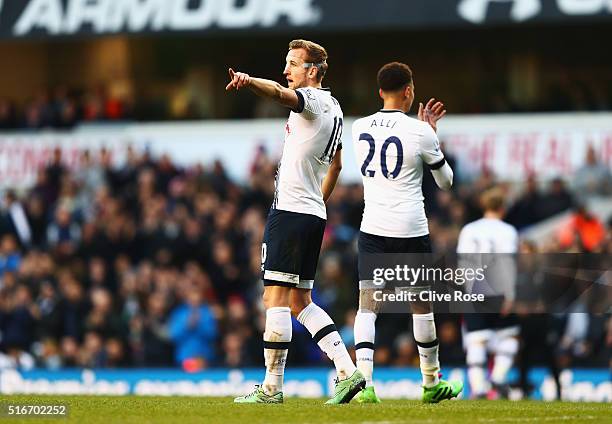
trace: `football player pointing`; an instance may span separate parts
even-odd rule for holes
[[[325,203],[334,189],[341,167],[341,139],[343,123],[343,114],[339,104],[328,89],[322,88],[321,82],[327,70],[327,52],[318,44],[304,40],[294,40],[289,45],[284,72],[288,88],[270,80],[251,77],[247,74],[228,69],[231,79],[225,90],[248,88],[261,97],[272,99],[291,110],[288,121],[282,156],[277,173],[275,197],[267,220],[262,248],[262,266],[264,286],[263,302],[266,309],[266,323],[263,337],[266,372],[264,382],[251,393],[234,399],[240,403],[283,403],[282,387],[285,364],[292,335],[291,313],[306,327],[320,347],[334,363],[337,373],[335,394],[327,403],[336,404],[349,402],[365,385],[365,380],[352,361],[332,320],[327,313],[310,300],[326,219]]]

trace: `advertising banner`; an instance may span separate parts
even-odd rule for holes
[[[434,2],[426,0],[381,0],[375,3],[365,0],[340,1],[318,0],[195,0],[0,0],[0,38],[17,38],[46,36],[57,37],[92,35],[196,32],[203,35],[248,31],[249,36],[267,32],[286,33],[311,29],[334,32],[401,29],[471,27],[533,23],[565,23],[611,21],[612,7],[609,0],[438,0]]]
[[[0,394],[128,395],[183,396],[235,396],[247,393],[263,378],[263,370],[248,369],[234,370],[214,369],[198,373],[189,373],[168,369],[74,370],[51,371],[43,370],[20,371],[12,369],[0,370]],[[563,371],[560,378],[564,401],[612,402],[612,386],[609,369],[576,369]],[[422,391],[420,370],[416,368],[381,368],[376,369],[374,381],[378,395],[383,399],[420,399]],[[285,371],[284,395],[311,398],[329,397],[333,392],[335,372],[324,368],[299,368]],[[533,398],[541,400],[554,400],[556,391],[553,379],[543,368],[532,369],[529,377],[535,388]],[[467,381],[466,369],[461,368],[446,369],[446,378]],[[470,398],[469,388],[467,384],[460,398]],[[510,395],[514,399],[522,398],[520,392],[515,391]],[[510,379],[516,378],[516,370],[512,371]]]
[[[69,132],[0,133],[0,188],[27,188],[35,182],[37,171],[50,160],[54,147],[62,148],[64,161],[70,168],[78,168],[80,155],[85,149],[94,153],[102,147],[111,152],[115,165],[121,165],[129,145],[141,151],[147,149],[155,156],[167,154],[178,164],[185,167],[201,164],[208,168],[216,159],[221,160],[229,175],[239,182],[247,181],[251,164],[259,147],[263,145],[271,159],[278,160],[282,152],[286,121],[282,119],[245,121],[208,121],[185,123],[161,123],[85,126]],[[485,115],[447,117],[439,124],[439,135],[445,154],[456,159],[455,172],[459,179],[470,180],[486,170],[493,172],[500,180],[523,181],[532,174],[542,179],[557,177],[570,178],[585,162],[586,151],[590,146],[595,149],[598,161],[612,168],[612,113],[593,114]],[[342,136],[343,148],[343,166],[341,180],[348,183],[361,181],[361,163],[356,163],[350,129],[354,119],[346,118]]]

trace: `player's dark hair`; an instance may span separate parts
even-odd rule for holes
[[[297,49],[301,48],[305,50],[307,54],[307,61],[314,64],[317,69],[317,82],[320,82],[323,78],[328,68],[328,65],[326,61],[328,57],[327,51],[320,45],[311,41],[300,39],[290,41],[289,46],[289,50]]]
[[[408,65],[398,62],[392,62],[386,64],[378,71],[377,78],[379,88],[385,91],[397,91],[402,89],[413,82],[413,78],[412,71]]]

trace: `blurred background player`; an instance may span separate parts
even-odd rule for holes
[[[464,320],[466,330],[465,341],[469,382],[473,398],[486,398],[489,391],[489,398],[508,397],[507,377],[519,348],[519,327],[517,318],[510,313],[515,295],[516,265],[512,255],[518,251],[518,233],[513,226],[502,221],[505,213],[504,206],[505,198],[501,190],[494,188],[482,194],[481,203],[484,213],[483,218],[468,224],[460,232],[457,249],[458,254],[479,254],[477,260],[482,263],[495,261],[495,270],[490,265],[487,269],[487,282],[493,286],[491,279],[503,282],[501,287],[473,287],[474,292],[486,291],[487,300],[491,302],[498,301],[501,313],[465,313]],[[489,353],[495,356],[490,376],[487,376],[487,362]]]
[[[418,120],[406,116],[414,100],[414,86],[411,69],[403,63],[393,62],[385,65],[379,70],[377,78],[380,96],[384,101],[383,109],[372,115],[359,119],[353,124],[352,135],[357,162],[361,167],[364,190],[365,207],[361,224],[358,244],[360,268],[364,259],[362,255],[378,253],[431,253],[428,224],[424,208],[422,189],[423,164],[430,169],[438,186],[446,191],[452,186],[453,174],[441,151],[435,131],[437,122],[446,112],[441,103],[430,100],[425,108],[420,103]],[[431,305],[413,303],[413,333],[418,346],[420,365],[423,381],[423,402],[434,403],[455,397],[462,391],[462,382],[448,382],[439,379],[438,342]],[[366,388],[359,394],[358,401],[364,403],[379,403],[373,384],[373,367],[375,332],[375,324],[378,308],[373,299],[373,291],[368,288],[368,276],[363,273],[360,277],[360,303],[354,326],[357,366],[366,378]]]
[[[264,350],[266,374],[263,384],[247,395],[234,399],[240,403],[283,403],[282,384],[285,365],[292,334],[291,313],[308,329],[314,340],[336,365],[337,375],[335,395],[326,403],[348,403],[365,384],[365,379],[356,368],[332,320],[324,310],[312,302],[311,295],[327,216],[325,203],[334,189],[341,167],[341,142],[343,113],[337,100],[331,96],[330,90],[322,88],[321,83],[327,69],[327,52],[318,44],[303,40],[294,40],[289,45],[284,73],[288,83],[288,89],[273,81],[253,78],[246,74],[229,70],[231,81],[227,86],[227,90],[247,87],[260,96],[272,99],[292,110],[287,123],[283,154],[276,176],[276,191],[266,226],[262,248],[262,265],[264,288],[263,300],[266,311],[266,322],[264,336]]]

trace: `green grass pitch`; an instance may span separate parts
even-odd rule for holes
[[[530,401],[446,401],[436,405],[425,405],[417,401],[397,400],[388,400],[378,405],[362,405],[356,404],[333,406],[323,406],[323,400],[290,398],[282,405],[234,405],[229,398],[157,397],[60,396],[0,396],[0,403],[25,405],[62,403],[69,406],[69,418],[16,418],[0,417],[0,421],[7,424],[62,423],[68,422],[81,423],[232,423],[247,424],[264,423],[269,424],[332,423],[336,424],[347,423],[387,424],[398,423],[423,424],[436,423],[465,423],[469,424],[488,423],[587,423],[612,424],[612,404],[554,402],[550,403]]]

